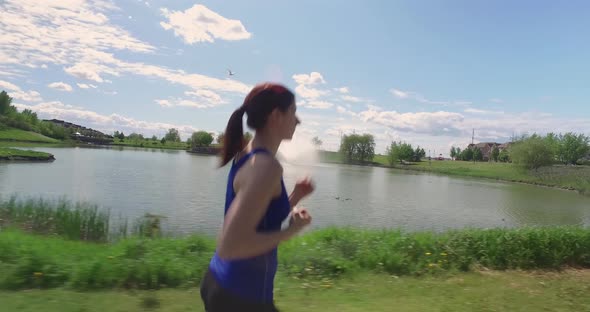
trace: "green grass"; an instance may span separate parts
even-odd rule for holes
[[[61,141],[51,138],[47,137],[41,134],[29,131],[22,130],[14,128],[9,128],[4,130],[0,130],[0,141],[14,141],[25,142],[48,143],[58,143]]]
[[[110,217],[108,213],[99,210],[97,206],[84,203],[73,204],[65,200],[53,201],[47,201],[40,199],[17,200],[17,197],[13,197],[5,201],[0,201],[0,217],[2,220],[1,224],[5,226],[17,227],[27,232],[45,235],[58,235],[68,239],[98,241],[107,241],[109,234]]]
[[[165,142],[163,145],[160,140],[154,141],[148,139],[141,141],[132,141],[126,139],[122,141],[115,139],[115,141],[111,144],[119,146],[142,147],[147,148],[172,149],[177,150],[184,150],[188,149],[188,145],[184,142]]]
[[[423,161],[423,162],[396,168],[425,171],[448,175],[454,175],[494,179],[514,182],[518,182],[576,190],[583,194],[590,194],[590,166],[568,166],[556,165],[548,167],[544,167],[537,170],[527,170],[509,163],[478,162],[452,161]]]
[[[62,141],[55,143],[44,143],[32,142],[10,141],[0,141],[0,148],[5,148],[28,147],[73,147],[77,145],[74,142]]]
[[[404,165],[395,164],[393,168],[398,169],[415,171],[430,172],[439,174],[492,179],[513,182],[517,182],[576,190],[583,194],[590,194],[590,166],[567,166],[557,165],[548,167],[544,167],[537,170],[527,170],[509,163],[478,162],[454,161],[444,161],[432,160],[431,162],[425,161]],[[321,151],[320,160],[324,162],[333,163],[343,163],[338,152]],[[373,165],[390,167],[386,156],[382,155],[375,155]]]
[[[34,151],[0,147],[0,160],[46,160],[44,161],[50,160],[54,157],[51,154],[43,152]]]
[[[352,278],[313,284],[279,275],[276,282],[275,297],[277,307],[283,311],[336,311],[340,312],[365,311],[441,311],[588,311],[590,307],[590,274],[586,271],[568,271],[558,274],[547,272],[489,272],[467,273],[434,277],[394,277],[387,275],[366,274]],[[0,292],[0,301],[5,311],[90,312],[114,311],[112,312],[154,311],[181,312],[188,311],[204,311],[202,305],[198,288],[166,289],[155,291],[105,291],[79,292],[61,289]]]
[[[318,283],[327,280],[338,280],[368,273],[403,276],[435,276],[458,272],[478,270],[483,267],[496,270],[527,269],[560,269],[566,267],[581,267],[590,268],[590,228],[553,228],[466,230],[438,234],[428,233],[404,233],[397,231],[374,231],[355,229],[325,229],[308,233],[281,245],[279,252],[279,271],[287,277]],[[198,285],[214,250],[214,241],[210,236],[196,235],[179,238],[161,238],[151,239],[132,237],[105,244],[98,244],[64,239],[59,237],[33,235],[14,230],[4,230],[0,235],[0,289],[15,290],[35,287],[48,288],[64,287],[77,290],[121,288],[152,289],[175,287],[185,288]]]
[[[98,206],[84,202],[73,203],[64,199],[52,201],[31,198],[24,200],[20,200],[15,196],[5,200],[0,199],[0,226],[17,228],[29,233],[58,236],[71,240],[78,240],[98,242],[105,242],[122,238],[132,235],[146,237],[155,237],[160,236],[161,218],[147,214],[143,217],[136,220],[129,229],[128,220],[120,217],[114,221],[108,211],[101,210]]]

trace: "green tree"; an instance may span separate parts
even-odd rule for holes
[[[575,165],[579,159],[587,155],[590,150],[589,142],[589,138],[583,134],[577,134],[569,132],[564,135],[560,136],[560,138],[557,150],[557,157],[562,163]]]
[[[414,156],[414,151],[411,144],[407,143],[402,143],[400,147],[400,156],[399,154],[400,160],[408,161],[412,161],[412,160]]]
[[[192,148],[197,147],[208,146],[212,143],[214,139],[212,135],[209,133],[205,131],[197,131],[192,134],[191,138]]]
[[[135,143],[139,143],[139,142],[144,140],[144,138],[142,134],[132,133],[131,134],[127,136],[127,139]]]
[[[521,138],[511,146],[511,150],[510,155],[512,159],[513,163],[528,169],[537,169],[543,166],[551,165],[555,158],[554,153],[550,146],[547,143],[543,137],[536,135],[529,137]]]
[[[125,136],[123,132],[120,132],[118,136],[119,140],[122,141],[125,139]]]
[[[471,148],[466,148],[461,154],[461,160],[466,161],[472,161],[474,158],[474,150]]]
[[[38,117],[36,113],[29,109],[24,109],[21,113],[25,121],[33,126],[35,126],[37,125],[39,121]]]
[[[450,155],[453,160],[457,157],[457,151],[455,147],[453,146],[452,146],[450,151]]]
[[[0,115],[8,115],[9,110],[11,106],[12,98],[8,95],[6,91],[2,91],[1,93],[0,91]]]
[[[414,152],[413,155],[413,161],[416,162],[420,162],[425,156],[425,150],[422,148],[421,148],[418,146]]]
[[[322,140],[320,140],[317,136],[312,139],[312,144],[318,149],[320,149],[323,143]]]
[[[491,153],[491,157],[489,158],[495,162],[497,162],[499,158],[500,152],[498,147],[496,146],[495,145],[492,149]]]
[[[356,133],[351,135],[343,135],[339,151],[345,162],[349,163],[358,162],[363,163],[372,161],[374,157],[375,152],[374,151],[375,146],[374,137],[370,134],[357,135]]]
[[[156,135],[153,135],[151,139],[151,140],[155,142],[155,141],[159,140],[158,139]]]
[[[482,161],[483,159],[483,154],[480,148],[474,148],[473,153],[473,160],[478,161]]]
[[[246,132],[244,135],[244,139],[246,142],[250,142],[248,141],[252,140],[253,136],[250,132]]]
[[[389,164],[392,166],[397,162],[401,163],[404,161],[409,161],[413,160],[415,156],[415,152],[410,143],[401,142],[392,142],[390,146],[386,150],[387,155]],[[419,150],[417,154],[421,154],[421,150]]]
[[[510,154],[508,150],[507,149],[503,149],[499,154],[498,159],[501,162],[506,162],[504,163],[510,162]]]
[[[167,137],[163,137],[160,141],[162,145],[165,145],[167,141],[166,138]]]
[[[549,133],[545,136],[544,140],[548,147],[552,150],[553,154],[557,157],[559,157],[559,155],[561,144],[562,137],[557,135],[553,133]]]
[[[177,142],[181,142],[181,138],[180,137],[179,132],[176,128],[172,128],[170,129],[169,129],[164,138],[167,140],[165,141]]]

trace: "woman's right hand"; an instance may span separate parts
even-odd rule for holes
[[[289,229],[293,231],[295,233],[299,232],[304,228],[310,224],[312,220],[311,216],[305,208],[293,208],[291,215],[291,217],[289,223]]]

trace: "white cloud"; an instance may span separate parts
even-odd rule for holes
[[[477,114],[502,114],[505,112],[498,111],[494,111],[486,110],[471,108],[466,108],[468,109],[464,109],[465,114],[466,113]]]
[[[391,91],[393,95],[394,95],[399,98],[408,98],[409,94],[406,92],[396,89],[392,89]]]
[[[368,104],[367,107],[370,110],[378,111],[382,111],[384,109],[381,107],[376,105]]]
[[[421,94],[416,92],[406,91],[399,90],[394,88],[389,91],[398,98],[403,99],[411,99],[416,101],[420,103],[431,105],[452,106],[456,106],[465,107],[469,106],[472,102],[462,100],[450,101],[439,101],[431,100],[425,97]]]
[[[9,94],[11,97],[17,100],[20,100],[28,102],[38,102],[43,100],[40,95],[40,93],[36,91],[31,90],[26,92],[24,91],[19,91],[13,92]]]
[[[345,94],[349,93],[349,91],[348,87],[341,87],[339,88],[335,88],[334,90],[339,92],[343,94]]]
[[[43,118],[53,118],[65,120],[110,133],[116,130],[127,132],[137,132],[146,135],[151,135],[156,134],[161,135],[171,128],[177,128],[184,138],[188,137],[191,133],[198,130],[192,126],[139,120],[121,115],[117,114],[103,115],[96,112],[69,105],[64,104],[58,101],[45,102],[34,105],[14,104],[19,109],[30,109],[36,112]]]
[[[20,87],[17,86],[9,82],[0,80],[0,89],[4,89],[8,91],[21,91]]]
[[[315,109],[326,109],[330,108],[334,106],[334,104],[326,101],[311,101],[307,102],[304,102],[303,106],[308,108]]]
[[[73,91],[73,90],[72,86],[66,83],[62,82],[53,82],[48,85],[49,88],[52,88],[61,91],[69,92]]]
[[[490,98],[490,102],[496,103],[500,104],[498,103],[503,103],[504,101],[502,99],[496,98],[492,98],[491,100]]]
[[[328,94],[328,92],[324,90],[322,90],[315,88],[308,87],[305,85],[298,85],[295,89],[296,93],[300,96],[305,99],[316,99],[322,96],[324,96]]]
[[[114,56],[113,51],[124,51],[130,53],[153,53],[157,48],[134,37],[130,33],[118,26],[113,25],[105,13],[113,11],[120,11],[112,2],[103,0],[82,0],[56,1],[26,0],[7,0],[0,3],[2,18],[0,25],[0,68],[9,70],[16,75],[26,76],[28,70],[52,64],[62,67],[66,73],[80,79],[101,83],[109,82],[106,76],[135,75],[162,79],[174,84],[179,84],[195,90],[206,89],[222,92],[246,94],[252,87],[233,79],[218,79],[198,74],[137,62],[128,62]],[[15,67],[26,69],[19,73]]]
[[[300,85],[309,85],[324,84],[326,83],[322,75],[318,72],[312,72],[309,74],[296,74],[292,76],[296,83]]]
[[[202,89],[204,90],[198,90],[194,92],[190,91],[185,92],[185,95],[192,98],[187,99],[179,98],[159,99],[155,101],[158,104],[163,107],[173,107],[178,106],[200,108],[210,108],[227,103],[218,94],[212,91]]]
[[[163,107],[172,107],[174,106],[169,100],[159,99],[154,101],[156,102],[156,103]]]
[[[119,76],[119,74],[117,70],[105,65],[98,64],[87,62],[81,62],[71,66],[63,69],[65,72],[77,78],[82,79],[94,81],[100,83],[105,82],[103,78],[99,74],[105,73],[110,75]]]
[[[185,92],[185,95],[190,96],[192,96],[196,98],[207,102],[214,106],[217,105],[226,103],[221,97],[220,95],[214,92],[209,90],[202,89],[194,92],[190,91]]]
[[[337,106],[336,110],[337,110],[338,113],[343,114],[349,115],[352,116],[356,116],[356,113],[345,108],[346,107],[341,106]]]
[[[345,101],[350,102],[357,103],[364,102],[364,100],[358,97],[348,95],[345,95],[341,96],[341,99]]]
[[[14,84],[7,81],[0,80],[0,89],[5,89],[10,97],[14,99],[29,102],[35,102],[42,101],[42,99],[39,92],[32,90],[27,91],[23,91],[20,87]]]
[[[77,86],[82,89],[91,89],[89,88],[96,89],[97,87],[97,86],[92,84],[77,83]]]
[[[0,7],[2,13],[2,23],[0,23],[0,44],[3,48],[3,52],[7,57],[0,58],[2,63],[25,64],[37,66],[49,63],[54,64],[66,64],[85,58],[90,51],[121,50],[127,50],[135,52],[150,52],[154,50],[152,46],[133,37],[126,31],[117,26],[111,25],[108,18],[103,12],[114,9],[113,4],[108,1],[94,0],[47,1],[35,0],[5,0]]]
[[[184,11],[171,11],[166,8],[161,9],[162,15],[168,20],[159,24],[166,30],[173,30],[175,36],[182,37],[185,43],[190,44],[201,42],[213,42],[217,39],[228,40],[238,40],[249,39],[252,35],[245,28],[241,21],[226,18],[215,12],[203,5],[198,4]]]
[[[366,122],[374,122],[381,125],[386,126],[394,130],[428,134],[433,135],[439,135],[450,132],[458,133],[461,131],[460,126],[464,120],[464,116],[458,113],[441,111],[435,112],[399,113],[395,111],[379,111],[374,109],[370,109],[359,113],[362,120]]]

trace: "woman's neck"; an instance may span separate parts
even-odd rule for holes
[[[269,151],[275,156],[281,143],[281,140],[262,131],[257,131],[254,137],[249,144],[249,150],[259,148],[263,148]]]

